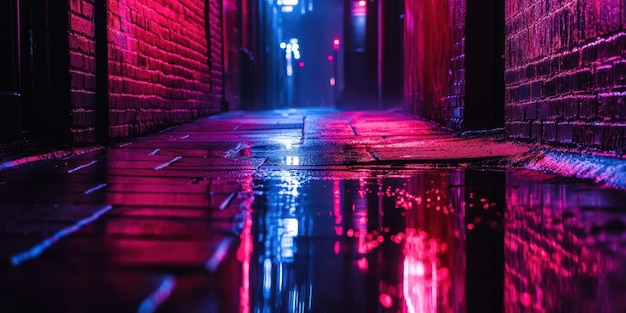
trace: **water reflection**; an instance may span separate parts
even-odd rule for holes
[[[245,223],[239,255],[242,266],[241,312],[618,312],[626,311],[625,301],[619,297],[625,290],[625,254],[620,249],[621,233],[616,234],[615,218],[623,215],[624,195],[607,190],[566,185],[513,173],[498,171],[441,170],[409,173],[405,176],[385,177],[366,172],[361,179],[304,179],[295,171],[285,171],[271,179],[257,180],[255,188],[259,193],[255,200],[254,213]]]
[[[303,180],[287,172],[281,172],[280,179],[257,182],[257,188],[263,193],[256,197],[254,221],[250,228],[253,241],[249,264],[244,261],[244,276],[248,276],[249,295],[242,295],[242,311],[264,312],[457,312],[464,307],[464,222],[458,215],[454,215],[462,201],[450,198],[450,194],[461,197],[462,171],[424,173],[412,177],[383,178],[371,176],[353,180]]]
[[[508,312],[626,312],[626,300],[623,296],[626,292],[626,257],[624,225],[626,218],[626,197],[624,193],[609,189],[593,188],[588,186],[546,182],[537,182],[541,178],[508,174],[507,179],[507,209],[505,243],[505,298]]]

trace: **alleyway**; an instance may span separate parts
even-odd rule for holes
[[[527,147],[489,138],[459,138],[415,117],[394,111],[341,112],[326,108],[253,112],[231,112],[202,119],[108,149],[87,150],[68,157],[8,162],[0,164],[0,312],[503,312],[626,312],[626,291],[625,192],[506,166],[508,158],[526,153]]]

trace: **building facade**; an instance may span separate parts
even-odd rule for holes
[[[504,127],[509,138],[558,146],[597,150],[623,156],[626,148],[625,136],[626,122],[626,62],[626,3],[615,0],[575,0],[563,1],[541,0],[512,1],[417,0],[405,2],[405,82],[405,107],[410,111],[436,121],[454,130],[468,130],[498,128]]]
[[[83,145],[106,144],[130,139],[225,110],[236,109],[240,106],[237,56],[239,51],[251,43],[247,14],[250,0],[186,0],[182,1],[72,0],[57,2],[46,0],[11,0],[2,3],[3,41],[10,43],[10,59],[3,60],[0,87],[0,156]]]

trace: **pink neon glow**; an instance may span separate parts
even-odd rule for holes
[[[253,252],[252,218],[251,215],[247,214],[244,220],[244,227],[240,236],[241,240],[241,244],[237,252],[238,259],[242,265],[242,283],[239,290],[240,300],[240,313],[248,313],[251,311],[250,306],[250,266],[251,256]]]
[[[389,295],[384,293],[379,296],[379,300],[382,306],[387,309],[392,307],[393,303],[393,298]]]
[[[358,5],[361,6],[365,6],[366,5],[366,1],[362,0],[358,2]]]

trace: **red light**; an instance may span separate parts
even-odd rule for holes
[[[327,60],[332,62],[334,58],[332,57],[334,56],[330,55],[327,57]]]
[[[305,63],[301,61],[300,63],[299,61],[299,67],[302,68],[305,66]]]

